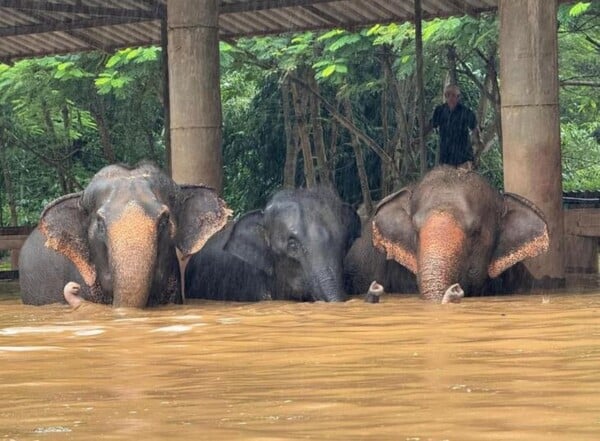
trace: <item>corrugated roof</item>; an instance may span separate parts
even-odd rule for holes
[[[166,0],[0,0],[0,60],[5,61],[17,58],[100,49],[104,50],[160,43],[160,33],[161,19],[165,17]],[[220,38],[229,39],[244,36],[273,34],[291,31],[340,27],[349,28],[376,23],[402,22],[413,19],[414,0],[220,0]],[[421,0],[424,19],[469,14],[473,15],[497,9],[498,0]]]

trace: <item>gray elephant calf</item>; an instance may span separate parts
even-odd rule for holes
[[[304,301],[342,301],[346,299],[343,283],[343,258],[360,231],[360,221],[357,214],[350,206],[343,204],[337,195],[329,188],[312,189],[281,190],[272,197],[263,211],[250,212],[209,239],[205,247],[192,257],[186,268],[185,283],[187,297],[239,301],[255,301],[269,299],[290,299]]]
[[[49,204],[42,213],[38,226],[26,241],[21,251],[19,264],[22,301],[27,304],[38,305],[65,301],[62,290],[68,282],[75,282],[81,286],[77,293],[85,300],[121,307],[143,307],[171,302],[182,303],[181,280],[176,247],[184,257],[198,251],[209,237],[225,225],[229,211],[213,190],[202,186],[179,186],[155,166],[144,164],[134,169],[119,165],[107,166],[97,173],[83,192],[64,196]]]
[[[364,293],[371,281],[378,280],[388,292],[410,292],[417,289],[424,298],[439,301],[450,286],[458,282],[468,296],[485,292],[496,293],[518,289],[521,278],[530,275],[521,261],[545,252],[549,244],[548,228],[542,212],[531,202],[515,194],[501,194],[476,172],[442,166],[429,172],[416,184],[391,195],[380,202],[367,230],[348,253],[345,265],[351,293]]]

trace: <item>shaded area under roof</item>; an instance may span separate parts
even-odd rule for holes
[[[166,15],[166,0],[0,0],[0,61],[52,54],[97,50],[111,51],[118,48],[159,44],[161,36],[161,21]],[[292,31],[340,27],[351,28],[376,23],[402,22],[413,20],[414,0],[220,0],[220,39],[232,39],[243,36],[275,34]],[[423,18],[445,17],[468,14],[473,15],[497,9],[498,0],[422,0]]]

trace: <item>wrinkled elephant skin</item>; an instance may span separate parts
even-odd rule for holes
[[[405,188],[387,197],[379,203],[371,222],[372,243],[375,249],[368,251],[389,267],[394,265],[405,268],[404,272],[394,268],[405,280],[408,271],[416,276],[418,290],[424,298],[440,302],[449,287],[458,283],[466,295],[477,295],[484,292],[497,293],[521,289],[515,273],[531,278],[521,261],[545,252],[549,244],[548,228],[542,212],[531,202],[518,195],[498,192],[477,172],[442,166],[432,170],[413,186]],[[362,253],[350,251],[348,266],[355,269],[363,262]],[[387,277],[384,272],[377,277]]]
[[[22,249],[19,262],[22,299],[24,303],[36,305],[68,301],[63,295],[63,288],[69,281],[81,285],[78,294],[82,300],[122,307],[140,307],[182,302],[181,281],[176,249],[185,257],[199,250],[209,237],[224,226],[230,212],[212,189],[202,186],[179,186],[152,164],[142,164],[135,169],[120,165],[108,166],[99,171],[82,192],[64,196],[50,203],[43,211],[38,226],[27,240]]]
[[[305,301],[343,301],[346,297],[343,285],[343,258],[353,241],[360,233],[360,221],[355,211],[349,206],[343,203],[332,190],[324,188],[313,189],[281,190],[270,199],[265,209],[248,213],[211,238],[203,249],[191,258],[186,270],[185,283],[188,297],[218,300],[250,301],[283,299]]]

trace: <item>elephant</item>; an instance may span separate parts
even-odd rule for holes
[[[277,191],[268,201],[264,210],[256,210],[247,213],[210,238],[204,248],[192,256],[186,269],[185,282],[188,297],[230,301],[291,300],[302,301],[345,301],[346,295],[343,284],[343,258],[353,242],[360,233],[360,220],[351,205],[344,204],[336,193],[327,186],[308,189],[285,189]]]
[[[418,182],[386,197],[377,206],[369,224],[365,228],[362,235],[349,252],[345,261],[345,272],[350,293],[364,293],[371,281],[378,280],[387,292],[413,292],[417,290],[423,298],[440,302],[448,289],[457,282],[467,295],[495,294],[514,291],[523,285],[523,279],[534,280],[522,261],[547,251],[549,244],[548,227],[543,214],[533,203],[521,196],[497,191],[478,172],[447,166],[439,166],[430,171]]]
[[[231,212],[213,189],[200,185],[178,185],[154,164],[143,162],[135,168],[119,164],[109,165],[97,172],[83,191],[63,196],[48,204],[43,211],[37,226],[24,243],[20,254],[19,265],[21,296],[23,304],[40,305],[66,301],[62,290],[69,281],[81,285],[78,294],[83,300],[120,307],[141,307],[183,302],[180,268],[176,248],[184,259],[201,248],[209,237],[224,226]]]

